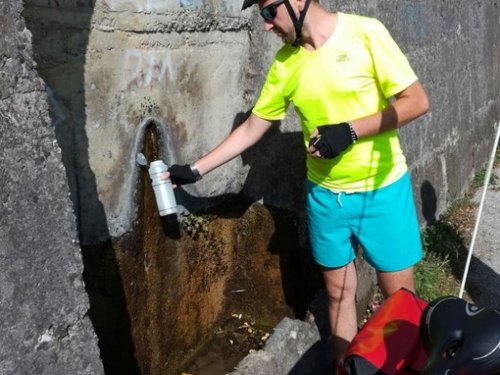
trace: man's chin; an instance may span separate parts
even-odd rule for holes
[[[290,38],[286,36],[281,35],[277,35],[281,40],[284,44],[289,44],[293,43],[293,40],[290,40]]]

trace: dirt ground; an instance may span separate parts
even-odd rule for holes
[[[214,338],[200,354],[183,372],[192,375],[223,375],[232,372],[237,364],[247,355],[252,352],[262,348],[270,334],[271,329],[260,329],[250,320],[239,314],[235,314],[227,319],[215,333]]]

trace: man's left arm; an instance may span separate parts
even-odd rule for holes
[[[362,138],[378,134],[401,127],[415,119],[425,114],[429,109],[430,105],[427,95],[419,81],[417,81],[401,92],[395,95],[395,99],[387,108],[380,112],[363,118],[352,120],[352,126],[358,138]]]

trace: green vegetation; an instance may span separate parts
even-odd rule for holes
[[[463,198],[457,201],[434,223],[428,226],[422,233],[422,238],[424,249],[424,259],[415,267],[415,275],[417,294],[420,298],[429,301],[444,295],[453,295],[458,296],[463,275],[464,267],[476,219],[477,204],[472,201],[472,197],[479,189],[483,187],[486,173],[486,167],[475,175],[470,188]],[[496,154],[495,167],[500,166],[500,147]],[[497,185],[497,178],[492,174],[489,184],[493,186]],[[466,293],[464,299],[471,299]]]
[[[483,186],[486,176],[486,168],[484,168],[477,173],[476,173],[472,182],[471,189],[477,189]],[[489,184],[492,185],[496,185],[496,180],[495,178],[492,174],[490,177]]]
[[[460,272],[463,268],[461,261],[464,257],[467,251],[468,237],[468,232],[460,233],[460,228],[456,228],[456,223],[450,222],[449,219],[454,219],[465,213],[475,212],[475,206],[472,204],[466,208],[461,208],[462,204],[453,205],[446,214],[442,215],[437,222],[427,227],[422,233],[422,238],[424,250],[424,257],[422,261],[415,266],[415,278],[417,294],[420,298],[429,301],[444,295],[458,295],[460,288],[461,276]]]
[[[211,218],[202,216],[198,216],[190,213],[182,218],[180,222],[181,223],[181,227],[185,229],[191,238],[196,239],[200,235],[206,235],[208,232],[208,226]]]

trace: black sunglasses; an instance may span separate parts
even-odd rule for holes
[[[281,4],[285,2],[287,0],[278,0],[274,2],[263,8],[262,8],[260,13],[264,20],[272,22],[276,16],[277,12],[276,13],[276,8]]]

